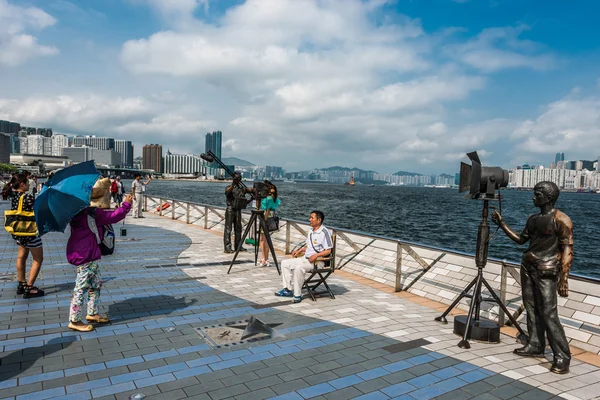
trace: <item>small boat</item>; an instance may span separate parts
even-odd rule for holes
[[[356,185],[355,184],[354,177],[350,177],[350,181],[345,183],[345,185],[352,186]]]

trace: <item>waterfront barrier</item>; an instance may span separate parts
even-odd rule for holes
[[[449,249],[444,249],[363,232],[326,226],[336,233],[336,268],[394,287],[395,291],[404,291],[449,305],[463,290],[477,274],[474,255]],[[569,281],[570,290],[568,298],[558,297],[559,315],[571,345],[600,355],[600,280],[572,274]],[[224,207],[150,196],[145,196],[143,209],[152,213],[206,229],[223,232],[225,213]],[[525,321],[522,309],[519,264],[511,261],[490,259],[483,272],[485,278],[525,329]],[[290,254],[295,248],[303,246],[307,234],[310,228],[308,222],[281,218],[279,231],[270,233],[275,249]],[[503,326],[506,319],[496,303],[482,303],[482,316],[497,321]],[[468,299],[462,299],[457,308],[468,311]],[[242,213],[244,224],[249,221],[250,211]],[[170,207],[163,207],[166,202]]]

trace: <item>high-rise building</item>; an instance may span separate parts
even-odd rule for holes
[[[208,152],[209,150],[220,159],[221,159],[222,135],[222,131],[214,131],[211,133],[207,133],[205,137],[205,152]],[[211,165],[214,167],[218,167],[218,164],[216,162]]]
[[[11,135],[7,133],[0,133],[0,163],[2,163],[6,164],[10,163],[10,155],[11,139]]]
[[[563,162],[565,160],[565,156],[564,152],[562,153],[556,153],[555,158],[555,164],[556,166],[559,162]]]
[[[114,138],[103,137],[89,136],[77,136],[73,138],[72,145],[76,147],[87,146],[95,148],[101,150],[115,150],[115,142]]]
[[[67,135],[55,135],[47,139],[47,142],[50,142],[50,149],[49,153],[45,153],[46,155],[59,156],[63,156],[63,148],[68,147],[69,141]]]
[[[115,140],[115,151],[121,155],[121,167],[125,167],[132,168],[133,166],[133,146],[131,141],[125,140]]]
[[[182,155],[184,154],[173,154],[168,151],[164,158],[164,173],[173,174],[196,174],[201,175],[206,173],[206,162],[198,156],[190,154]]]
[[[162,145],[156,144],[149,144],[143,146],[143,152],[142,159],[143,169],[150,169],[155,171],[161,173],[163,172],[162,163]]]
[[[19,123],[2,120],[0,120],[0,133],[17,134],[21,129],[21,127]]]

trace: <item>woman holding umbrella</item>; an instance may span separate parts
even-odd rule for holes
[[[98,323],[109,323],[108,317],[98,315],[98,303],[102,284],[98,263],[101,258],[101,253],[98,239],[103,237],[105,225],[116,223],[124,219],[131,208],[132,196],[128,194],[121,206],[114,210],[104,210],[110,207],[110,189],[111,183],[109,178],[97,180],[92,191],[91,200],[91,207],[82,211],[70,221],[71,235],[67,244],[67,259],[69,263],[77,267],[77,277],[70,308],[69,329],[84,332],[92,331],[94,326],[83,323],[81,313],[86,292],[88,296],[87,312],[86,321]]]

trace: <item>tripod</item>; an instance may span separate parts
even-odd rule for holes
[[[446,317],[450,312],[459,303],[462,298],[466,297],[472,299],[464,328],[463,339],[458,343],[458,347],[465,349],[469,349],[471,347],[468,341],[469,334],[473,330],[472,338],[475,338],[475,331],[482,337],[490,337],[490,331],[497,332],[495,343],[499,341],[499,327],[497,323],[490,321],[480,321],[480,307],[482,301],[492,301],[497,303],[520,333],[518,339],[522,341],[526,340],[526,334],[483,276],[483,269],[487,263],[489,242],[489,226],[487,222],[489,208],[488,199],[484,199],[484,204],[482,214],[482,220],[479,226],[478,231],[476,257],[477,275],[467,286],[442,315],[434,319],[439,322],[447,323]],[[457,316],[455,319],[455,333],[460,333],[457,324],[462,326],[464,316]],[[482,298],[481,291],[483,283],[492,297],[490,298]],[[469,294],[470,290],[474,287],[473,294]]]
[[[281,274],[269,231],[264,216],[265,210],[258,210],[255,209],[251,210],[252,214],[233,257],[227,273],[229,274],[245,240],[252,227],[254,228],[255,236],[257,242],[260,243],[261,229],[264,234],[276,267],[278,274]],[[254,249],[255,257],[255,266],[257,262],[259,248],[257,244]],[[256,204],[260,204],[258,200]]]

